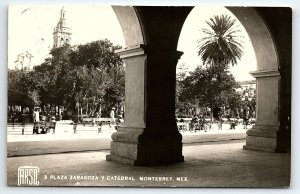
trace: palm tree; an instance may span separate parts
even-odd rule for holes
[[[236,20],[227,15],[223,15],[219,16],[215,16],[206,22],[211,29],[202,29],[202,32],[207,35],[199,40],[198,41],[199,45],[198,46],[199,50],[198,51],[198,56],[201,56],[203,63],[211,67],[222,67],[227,69],[229,64],[233,66],[237,64],[237,60],[240,60],[243,53],[243,48],[241,38],[243,37],[238,34],[241,32],[235,24]]]

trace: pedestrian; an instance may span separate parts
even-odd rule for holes
[[[207,132],[207,129],[205,125],[205,117],[203,116],[202,115],[199,121],[200,129],[201,130],[205,130],[203,131]]]
[[[36,122],[34,122],[33,129],[33,134],[39,134],[39,124]]]
[[[74,122],[73,123],[73,134],[77,134],[77,121],[76,121]]]
[[[102,133],[102,122],[99,122],[98,127],[98,133]]]
[[[230,125],[230,129],[235,130],[235,126],[236,127],[238,123],[238,119],[236,118],[232,118],[234,119],[229,121],[231,121]]]
[[[40,128],[39,124],[40,120],[39,112],[39,108],[37,107],[34,109],[33,116],[34,125],[33,130],[33,134],[38,134],[39,132],[39,126]]]
[[[55,134],[56,123],[55,118],[53,115],[50,119],[50,123],[49,130],[52,129],[52,133]]]
[[[34,112],[33,113],[33,118],[34,122],[39,123],[40,121],[39,112],[39,108],[35,108]]]
[[[115,109],[113,106],[110,112],[110,120],[109,127],[111,127],[111,124],[114,123],[115,123],[115,111],[114,113]]]
[[[218,130],[222,130],[223,118],[221,114],[219,117],[218,128]]]
[[[92,126],[93,128],[96,122],[96,120],[94,116],[92,119]]]
[[[246,113],[244,116],[243,120],[244,128],[245,129],[247,129],[247,127],[249,124],[249,115]]]
[[[197,116],[198,115],[194,115],[194,116],[191,121],[191,123],[190,132],[191,132],[195,131],[195,133],[198,127],[199,129],[199,120]]]
[[[122,117],[122,115],[120,115],[116,118],[115,122],[116,120],[116,124],[115,129],[118,131],[121,121]]]
[[[25,121],[22,121],[22,135],[24,135],[25,129]]]

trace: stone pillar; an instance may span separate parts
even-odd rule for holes
[[[275,152],[277,148],[278,134],[280,127],[280,82],[281,78],[278,70],[268,70],[266,71],[259,71],[250,73],[256,78],[257,85],[256,112],[256,122],[252,129],[247,131],[246,144],[243,149],[271,152]]]
[[[176,73],[176,65],[182,53],[181,52],[158,48],[152,48],[141,45],[126,48],[119,52],[126,65],[125,92],[125,122],[119,130],[112,135],[111,150],[110,154],[106,156],[107,160],[126,164],[146,166],[151,165],[156,165],[174,163],[183,161],[182,150],[182,135],[178,132],[175,120],[175,95]]]

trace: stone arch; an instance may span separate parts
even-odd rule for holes
[[[225,7],[230,11],[231,11],[242,24],[247,32],[250,39],[255,52],[257,63],[257,70],[259,71],[268,69],[269,70],[273,69],[274,70],[278,70],[278,59],[275,45],[271,34],[265,23],[255,10],[254,8],[240,7]]]
[[[231,12],[232,12],[241,23],[245,29],[251,41],[257,61],[257,71],[250,73],[256,78],[257,84],[257,90],[256,123],[255,127],[247,132],[247,145],[243,148],[268,151],[274,151],[277,149],[276,140],[277,135],[280,125],[280,82],[281,78],[279,70],[279,59],[275,41],[271,33],[267,24],[259,14],[260,13],[256,10],[260,8],[242,7],[225,7]]]
[[[145,37],[145,36],[142,30],[142,26],[139,19],[136,11],[134,7],[130,6],[112,6],[113,10],[115,13],[123,31],[123,33],[125,41],[125,47],[129,47],[135,45],[146,44]]]
[[[179,162],[183,161],[181,135],[178,131],[175,121],[175,98],[176,66],[182,52],[176,50],[181,29],[186,18],[194,7],[146,7],[112,6],[122,27],[126,47],[118,52],[126,65],[125,105],[126,109],[124,125],[117,132],[112,135],[111,154],[107,156],[107,160],[135,165],[153,165]],[[278,59],[274,42],[266,24],[254,8],[240,7],[227,7],[240,21],[245,28],[253,44],[257,59],[258,71],[251,73],[257,80],[257,118],[255,127],[247,132],[246,149],[270,151],[275,151],[277,147],[277,133],[279,129],[279,102],[280,74],[278,70]]]
[[[280,82],[281,78],[279,70],[279,60],[275,42],[269,29],[265,22],[254,8],[240,7],[227,7],[238,19],[242,24],[246,30],[251,40],[257,60],[257,71],[250,73],[256,78],[257,84],[257,92],[256,123],[253,129],[247,130],[247,139],[246,144],[243,148],[247,149],[269,151],[273,152],[278,149],[277,142],[277,132],[279,131],[280,123]]]

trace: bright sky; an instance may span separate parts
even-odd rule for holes
[[[14,68],[14,62],[17,58],[17,55],[25,51],[29,51],[34,56],[33,60],[33,64],[41,64],[47,56],[53,44],[53,30],[60,18],[60,11],[63,5],[59,6],[21,5],[14,5],[9,7],[8,50],[8,68]],[[64,8],[66,11],[66,22],[72,33],[72,44],[82,44],[93,41],[106,38],[110,39],[114,44],[118,44],[124,47],[124,40],[121,28],[116,16],[110,6],[82,5],[65,5]],[[200,58],[197,54],[197,40],[204,36],[199,29],[208,27],[205,22],[216,13],[219,14],[227,14],[234,17],[232,13],[223,7],[195,7],[189,15],[184,25],[179,39],[178,50],[185,52],[178,63],[186,63],[189,69],[192,70],[198,65],[202,63]],[[253,48],[246,32],[240,23],[244,44],[244,54],[242,59],[237,66],[232,68],[232,72],[238,81],[253,79],[249,72],[256,70],[256,61]]]
[[[202,28],[208,28],[208,26],[205,22],[215,15],[226,14],[235,18],[235,17],[229,10],[224,7],[202,7],[195,7],[189,15],[186,20],[182,29],[179,40],[177,50],[184,52],[178,64],[185,63],[189,70],[190,71],[194,70],[198,65],[202,64],[202,59],[197,55],[198,47],[197,39],[198,40],[205,35],[201,31]],[[255,54],[250,40],[247,33],[239,21],[237,20],[236,24],[240,26],[241,33],[239,34],[245,38],[243,38],[244,54],[241,60],[238,64],[231,69],[232,73],[238,81],[249,80],[254,79],[249,73],[249,71],[255,71],[257,66]]]
[[[33,61],[34,64],[40,64],[48,54],[53,45],[53,29],[57,24],[60,18],[60,11],[64,5],[58,6],[51,6],[49,5],[45,6],[15,5],[9,7],[9,29],[8,34],[9,38],[8,49],[8,62],[10,68],[14,68],[14,62],[17,58],[17,55],[25,51],[29,51],[34,56]],[[118,44],[124,47],[124,40],[121,28],[115,14],[110,6],[100,6],[92,5],[88,6],[80,5],[75,5],[69,6],[64,6],[66,13],[66,20],[67,26],[71,28],[72,36],[72,45],[82,44],[93,41],[107,38],[112,41],[116,46]]]

